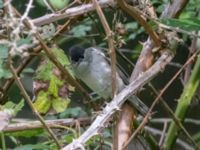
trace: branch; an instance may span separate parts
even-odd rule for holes
[[[130,80],[133,81],[143,72],[150,68],[153,63],[155,59],[155,53],[153,53],[153,50],[155,46],[153,41],[150,39],[150,35],[148,39],[143,45],[143,48],[141,52],[138,60],[132,73]],[[161,16],[161,18],[176,17],[177,17],[186,5],[188,1],[189,0],[174,0],[173,2],[168,4]],[[169,111],[170,109],[167,104],[163,101],[161,99],[161,101],[163,105],[168,111],[171,115],[174,116],[173,113],[172,111]],[[167,36],[168,35],[165,35],[165,39]],[[176,120],[175,116],[173,119]],[[182,124],[179,125],[182,126]],[[182,129],[184,129],[183,127]],[[133,135],[132,136],[133,138]]]
[[[93,0],[94,6],[100,19],[106,34],[106,38],[108,42],[109,51],[108,53],[110,54],[111,62],[111,69],[112,85],[112,97],[114,97],[115,96],[118,89],[117,90],[116,81],[116,56],[115,49],[114,45],[113,34],[109,26],[104,14],[103,13],[100,6],[97,2],[97,0]]]
[[[162,14],[161,17],[162,18],[177,18],[180,14],[182,11],[186,6],[189,1],[190,0],[174,0],[171,2],[169,2]]]
[[[148,39],[144,44],[142,51],[140,54],[139,58],[133,71],[131,77],[131,81],[135,79],[140,73],[145,71],[146,70],[153,64],[155,56],[154,55],[152,51],[154,49],[154,45],[153,41],[149,38]],[[188,2],[188,0],[173,0],[173,2],[168,4],[162,14],[160,18],[169,18],[178,17],[180,13],[185,7]]]
[[[148,132],[149,132],[154,135],[157,136],[162,134],[162,131],[155,128],[150,128],[152,127],[145,126],[144,129]],[[184,141],[180,140],[182,139],[177,139],[177,144],[178,144],[184,149],[189,150],[193,150],[193,147],[188,144]],[[166,135],[167,134],[163,135],[166,136]]]
[[[27,122],[17,123],[11,124],[7,126],[7,127],[3,129],[3,132],[12,132],[28,130],[44,128],[40,121],[25,121]],[[78,122],[82,125],[86,125],[90,124],[91,120],[91,118],[87,117],[83,118],[75,119],[63,119],[49,120],[45,120],[45,123],[48,127],[53,128],[58,128],[58,125],[66,125],[64,126],[74,125]]]
[[[159,47],[161,46],[161,42],[159,37],[156,32],[153,31],[153,30],[148,24],[145,17],[144,18],[143,14],[133,7],[125,2],[124,0],[118,0],[119,6],[131,16],[139,23],[142,25],[140,26],[143,26],[145,30],[149,35],[153,41],[156,46]]]
[[[192,73],[186,85],[185,86],[180,98],[179,98],[178,102],[179,102],[175,112],[175,116],[181,121],[179,122],[183,122],[187,111],[188,110],[192,100],[193,96],[194,96],[197,89],[199,85],[200,81],[200,76],[199,78],[200,70],[200,55],[198,55],[197,60],[192,71]],[[173,146],[175,142],[177,137],[180,130],[180,127],[173,121],[170,125],[169,129],[165,140],[164,147],[166,150],[170,150]],[[196,147],[194,148],[199,150],[200,148],[193,140],[192,143],[192,144]]]
[[[137,134],[145,125],[148,121],[148,119],[150,116],[153,109],[160,99],[162,95],[163,95],[166,90],[173,82],[178,76],[187,65],[196,57],[197,53],[197,51],[182,67],[165,86],[160,92],[159,94],[154,101],[149,109],[148,113],[147,114],[139,126],[131,136],[130,138],[124,146],[125,148],[127,145]],[[198,148],[197,144],[195,142],[188,132],[187,131],[183,126],[179,120],[180,119],[176,119],[179,118],[173,115],[172,116],[174,121],[177,126],[181,128],[186,135],[190,140],[195,147]],[[170,109],[168,109],[170,113]],[[171,141],[171,138],[170,139]]]
[[[94,11],[95,9],[94,5],[91,2],[90,4],[86,4],[79,6],[71,8],[68,9],[63,12],[59,12],[46,15],[32,20],[33,22],[36,26],[40,26],[45,24],[49,24],[49,23],[57,21],[65,18],[69,18],[80,15],[85,14],[91,11]],[[110,6],[114,6],[115,4],[116,3],[112,0],[102,0],[98,1],[98,2],[101,7],[102,8]]]
[[[19,77],[18,77],[16,72],[12,64],[12,61],[10,57],[9,60],[9,65],[11,66],[9,66],[12,73],[16,82],[16,83],[20,90],[24,98],[29,105],[32,110],[34,113],[38,118],[42,124],[43,126],[47,131],[52,138],[55,142],[58,147],[61,147],[61,143],[60,145],[59,141],[56,136],[53,132],[45,123],[43,118],[42,117],[35,108],[29,96],[25,90],[20,80],[19,81]]]
[[[102,113],[98,116],[92,124],[79,138],[75,140],[70,144],[62,149],[63,150],[67,150],[76,149],[80,146],[82,146],[92,137],[96,134],[97,134],[99,130],[103,128],[106,123],[109,119],[115,112],[119,110],[119,109],[126,100],[127,99],[133,94],[137,92],[139,88],[140,88],[147,83],[157,75],[160,71],[164,69],[164,68],[172,59],[174,55],[171,51],[166,50],[166,51],[163,52],[161,56],[154,65],[145,72],[139,76],[138,77],[138,78],[131,83],[118,94],[114,98],[111,102],[107,104],[107,106],[103,109]]]

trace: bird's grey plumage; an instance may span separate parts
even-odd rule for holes
[[[96,48],[92,47],[84,50],[83,56],[77,61],[78,60],[74,61],[72,57],[72,64],[75,74],[75,76],[81,80],[90,88],[100,96],[105,99],[111,98],[112,94],[112,87],[111,72],[111,68],[108,62],[106,61],[104,53],[100,52],[102,51]],[[135,96],[132,96],[129,100],[139,112],[143,115],[145,115],[148,110],[148,107],[141,101]],[[117,72],[116,77],[117,82],[116,83],[118,91],[120,91],[125,88],[125,85],[118,73]],[[71,49],[74,50],[76,49]]]

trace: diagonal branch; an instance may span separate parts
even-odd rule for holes
[[[53,132],[46,124],[43,118],[42,117],[35,108],[29,96],[25,90],[20,80],[19,81],[19,77],[17,75],[16,71],[13,66],[12,63],[12,61],[10,57],[9,60],[10,69],[13,75],[17,85],[21,91],[24,98],[27,102],[34,113],[40,121],[49,134],[55,142],[58,148],[62,146],[61,145],[55,134]]]
[[[155,31],[153,31],[153,30],[149,25],[146,20],[146,19],[143,15],[143,14],[133,7],[125,2],[124,0],[118,0],[119,5],[122,9],[123,10],[126,12],[135,19],[136,19],[136,21],[142,25],[147,33],[148,33],[150,37],[153,41],[156,47],[160,47],[161,46],[161,42],[159,37]]]
[[[171,51],[167,50],[165,50],[155,64],[145,72],[139,76],[138,77],[138,78],[131,83],[118,94],[114,98],[111,102],[107,104],[107,106],[103,109],[102,113],[98,116],[92,124],[79,138],[75,140],[70,144],[62,149],[62,150],[66,150],[77,149],[78,147],[82,147],[90,138],[97,134],[100,129],[102,129],[111,116],[117,111],[119,110],[119,109],[126,100],[127,99],[133,94],[137,92],[139,88],[140,88],[143,86],[156,76],[160,71],[164,69],[167,64],[171,61],[174,55]]]

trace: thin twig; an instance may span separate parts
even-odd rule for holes
[[[119,6],[131,16],[135,19],[143,26],[145,30],[149,35],[154,42],[154,43],[156,47],[160,47],[161,46],[161,42],[159,37],[155,31],[153,31],[153,30],[149,25],[141,12],[135,8],[128,4],[123,0],[118,0]]]
[[[164,110],[165,108],[168,114],[169,112],[169,114],[177,125],[178,125],[186,136],[188,135],[188,133],[184,126],[183,125],[180,121],[175,115],[173,111],[165,101],[161,95],[160,100],[160,102],[164,108]],[[159,94],[155,88],[154,88],[152,84],[149,84],[150,87],[154,93],[158,96]]]
[[[169,123],[173,120],[170,118],[155,118],[151,120],[151,123],[161,123],[165,122]],[[200,124],[200,120],[199,119],[187,118],[184,120],[184,123],[187,123],[190,124],[188,123],[199,126]]]
[[[37,31],[35,31],[35,34],[34,34],[40,43],[42,45],[40,46],[38,52],[42,51],[40,50],[42,47],[47,54],[48,57],[49,55],[49,58],[61,71],[64,75],[65,78],[68,82],[69,83],[74,86],[88,99],[90,99],[90,97],[84,88],[74,79],[73,78],[69,73],[55,57],[51,52],[49,48],[47,46],[43,41],[41,37]],[[29,29],[33,30],[33,28],[35,28],[32,22],[30,20],[29,22],[27,18],[23,20],[23,22]],[[18,16],[21,16],[19,12],[16,10],[15,9],[15,14],[16,12]],[[23,70],[23,68],[27,65],[25,65],[18,69],[21,71]],[[11,82],[7,82],[9,83],[7,87],[11,85],[13,83]],[[57,33],[56,36],[58,33],[57,31]],[[28,61],[30,61],[29,59]]]
[[[103,13],[101,8],[98,2],[96,1],[98,0],[93,0],[93,3],[99,17],[106,34],[106,38],[108,42],[108,52],[110,56],[111,60],[111,72],[112,88],[112,99],[115,96],[118,90],[116,84],[116,55],[115,48],[114,44],[113,33],[110,28],[104,14]],[[113,146],[114,146],[113,148],[115,149],[115,146],[119,145],[115,142],[118,140],[113,140]],[[114,132],[114,135],[117,137],[115,139],[119,139],[117,138],[119,135],[117,134],[115,134],[117,132]]]
[[[187,131],[183,125],[176,116],[175,116],[173,111],[165,101],[161,95],[160,100],[160,102],[162,106],[163,106],[167,113],[169,113],[169,114],[176,123],[180,125],[179,126],[183,132],[183,134],[186,130]],[[148,84],[149,86],[152,90],[158,97],[159,93],[152,84],[151,82]],[[191,124],[193,121],[193,123],[198,125],[199,123],[200,125],[200,121],[192,119],[191,118]],[[133,67],[134,67],[134,64],[132,63],[126,58],[125,61],[126,59],[128,63]],[[189,122],[190,120],[188,119],[186,119],[185,122]],[[196,57],[197,54],[195,54],[191,57]],[[126,115],[128,115],[128,112],[126,112]],[[170,121],[172,120],[168,120],[168,122]],[[181,64],[180,69],[182,66]],[[187,135],[187,133],[184,134]],[[188,63],[190,63],[189,61]],[[152,123],[152,120],[151,121]]]
[[[131,136],[130,138],[124,146],[124,148],[127,147],[127,146],[130,142],[139,132],[145,125],[147,122],[148,124],[148,119],[151,115],[151,113],[153,110],[153,109],[160,99],[160,98],[164,93],[167,89],[173,82],[178,76],[182,71],[190,62],[194,60],[194,59],[197,55],[197,51],[194,55],[187,60],[187,61],[179,70],[171,79],[160,92],[160,93],[156,98],[149,109],[148,112],[144,118],[142,122],[139,126]],[[196,143],[188,132],[185,128],[182,128],[182,129],[187,136],[195,147],[198,147]],[[176,122],[176,123],[179,127],[183,124],[180,124],[180,122]]]
[[[167,128],[168,124],[167,122],[164,122],[163,129],[159,142],[158,146],[159,145],[160,148],[162,146],[166,133]]]
[[[114,44],[113,34],[109,26],[104,14],[103,13],[99,4],[97,1],[98,0],[93,0],[93,3],[99,17],[104,28],[106,34],[106,38],[108,42],[109,52],[109,53],[111,60],[111,69],[112,85],[112,94],[113,98],[115,96],[118,89],[117,90],[116,81],[116,56]]]
[[[53,132],[46,124],[43,118],[42,117],[35,108],[29,96],[25,90],[20,80],[19,81],[19,77],[17,75],[16,71],[13,66],[12,63],[12,61],[10,57],[9,60],[9,66],[15,80],[17,85],[19,88],[22,94],[26,101],[27,102],[34,113],[40,121],[49,134],[55,142],[59,149],[61,146],[61,145],[55,134]]]
[[[25,120],[27,121],[19,123],[15,123],[8,125],[5,129],[4,127],[3,132],[15,132],[26,130],[30,130],[44,128],[44,126],[40,123],[42,122],[36,121],[29,121]],[[48,127],[53,128],[57,128],[59,124],[60,125],[63,125],[68,126],[75,125],[78,121],[81,125],[81,126],[85,125],[89,125],[91,121],[91,118],[87,117],[83,118],[73,119],[68,118],[70,119],[63,119],[49,120],[45,120],[45,123]]]
[[[161,135],[162,133],[162,131],[157,129],[158,128],[152,128],[148,126],[145,126],[144,129],[154,135]],[[187,150],[193,150],[195,149],[184,141],[180,140],[182,139],[177,139],[177,144],[178,144],[183,148]],[[164,136],[166,137],[166,133]]]
[[[180,28],[167,25],[166,25],[162,23],[157,20],[154,20],[154,22],[158,24],[160,27],[168,30],[175,31],[179,33],[181,33],[189,35],[191,37],[193,37],[200,38],[200,35],[196,34],[197,33],[190,32]]]

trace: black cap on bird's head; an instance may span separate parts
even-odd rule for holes
[[[70,48],[69,51],[69,55],[71,59],[71,61],[76,62],[80,61],[79,60],[84,58],[84,53],[85,49],[81,47],[77,46],[74,46]]]

